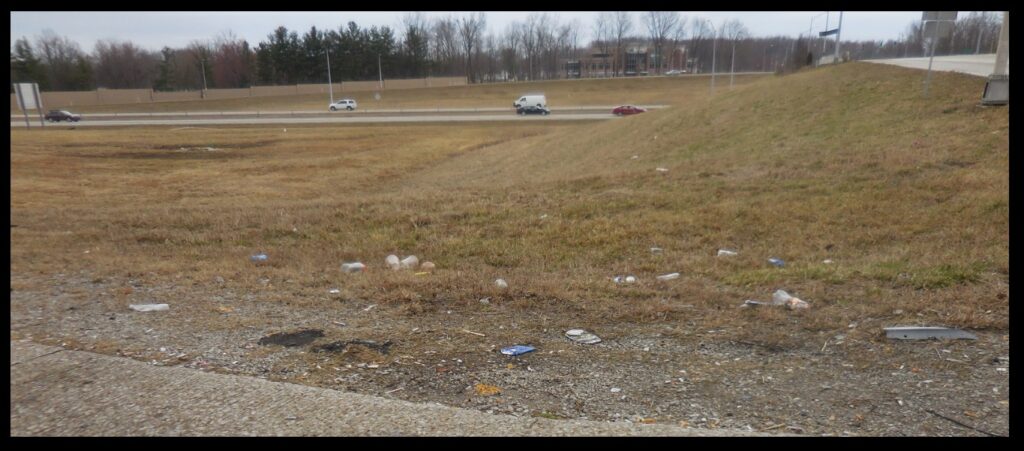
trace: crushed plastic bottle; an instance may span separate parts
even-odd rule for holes
[[[400,261],[401,269],[414,269],[420,264],[418,259],[415,255],[411,255]]]
[[[784,267],[786,263],[782,260],[778,258],[773,257],[768,259],[768,262],[774,266],[779,267]]]
[[[256,262],[264,262],[268,260],[268,255],[264,253],[258,253],[260,254],[252,255],[250,258],[251,261]]]
[[[721,257],[726,256],[734,256],[738,255],[738,252],[733,250],[727,249],[719,249],[717,253],[717,256]]]
[[[809,308],[809,304],[801,299],[792,296],[783,290],[777,290],[773,295],[772,305],[783,305],[792,310],[795,309],[804,309]]]
[[[349,263],[344,263],[340,266],[342,271],[348,273],[358,272],[362,272],[366,267],[363,263],[359,262],[353,262]]]
[[[677,273],[672,273],[659,276],[656,277],[657,280],[662,281],[667,281],[676,279],[680,277],[680,273],[676,272]]]
[[[171,306],[165,303],[133,303],[128,305],[128,308],[136,312],[162,312],[171,309]]]

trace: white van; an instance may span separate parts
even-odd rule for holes
[[[522,96],[512,104],[517,109],[529,108],[546,109],[547,107],[546,102],[546,98],[544,94],[527,94]]]

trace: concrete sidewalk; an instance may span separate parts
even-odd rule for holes
[[[650,425],[489,415],[478,411],[429,404],[421,404],[248,377],[218,374],[178,367],[160,367],[129,359],[21,342],[11,341],[11,436],[492,436],[743,436],[766,435],[743,431],[692,429],[669,425]]]

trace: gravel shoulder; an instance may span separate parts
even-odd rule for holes
[[[251,377],[418,403],[433,403],[525,419],[586,420],[626,424],[668,425],[710,433],[718,430],[817,435],[916,436],[980,436],[1009,434],[1009,332],[976,330],[979,340],[891,342],[882,333],[854,334],[856,328],[873,326],[853,324],[848,335],[803,336],[801,345],[782,346],[737,339],[734,331],[694,321],[627,323],[603,322],[584,313],[548,315],[542,301],[530,315],[500,302],[466,304],[440,300],[423,310],[359,299],[339,299],[328,309],[272,301],[267,292],[237,293],[204,285],[151,284],[140,280],[95,280],[87,274],[12,275],[11,339],[134,359],[154,367],[169,367]],[[312,329],[323,333],[308,343],[292,347],[259,343],[267,335]],[[562,335],[571,328],[586,328],[604,340],[591,346],[572,343]],[[499,354],[499,348],[513,344],[529,344],[538,350],[515,358]],[[133,312],[128,303],[168,302],[170,311]],[[124,286],[135,286],[131,299],[117,299],[112,292]],[[34,356],[12,351],[12,363]],[[338,342],[349,344],[321,352],[318,347]],[[351,343],[355,341],[391,344],[381,348]],[[497,386],[498,394],[479,388]],[[30,361],[44,362],[60,353]]]

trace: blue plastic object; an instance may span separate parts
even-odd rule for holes
[[[778,258],[773,257],[768,259],[768,262],[777,267],[784,267],[786,263],[782,260]]]
[[[266,261],[268,260],[268,256],[263,253],[259,253],[261,254],[257,254],[250,257],[251,261],[256,262]]]
[[[516,356],[531,352],[536,349],[530,346],[520,345],[516,345],[514,346],[506,347],[501,349],[501,354],[512,356]]]

